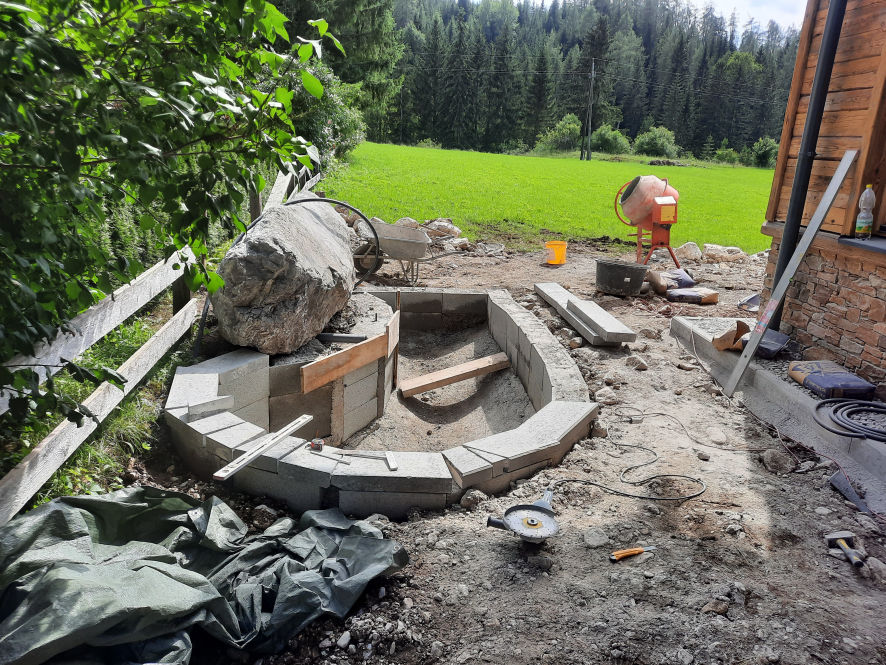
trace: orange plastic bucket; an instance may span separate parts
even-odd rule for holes
[[[567,242],[563,241],[549,241],[544,244],[547,251],[547,263],[551,265],[561,265],[566,262]]]

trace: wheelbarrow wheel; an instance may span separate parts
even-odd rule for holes
[[[355,268],[359,275],[367,274],[365,275],[374,274],[383,265],[383,258],[380,253],[376,264],[373,268],[373,262],[375,259],[375,245],[372,243],[365,243],[356,250],[353,258]]]

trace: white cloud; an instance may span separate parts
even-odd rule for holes
[[[713,5],[716,11],[728,20],[733,10],[736,10],[740,29],[749,19],[755,19],[764,29],[770,20],[774,20],[783,27],[793,26],[799,29],[801,27],[807,3],[803,0],[707,0],[703,2],[696,0],[697,6]]]

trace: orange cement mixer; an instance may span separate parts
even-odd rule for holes
[[[680,264],[670,245],[670,228],[677,220],[677,203],[680,195],[667,181],[652,175],[636,177],[622,186],[617,192],[614,203],[615,213],[621,222],[636,228],[637,232],[629,235],[637,237],[637,263],[647,264],[656,247],[666,248],[678,268]],[[618,211],[619,204],[624,217]]]

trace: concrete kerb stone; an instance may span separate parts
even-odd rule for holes
[[[318,486],[292,483],[278,473],[269,472],[251,465],[237,472],[232,478],[234,486],[237,490],[260,496],[266,496],[283,501],[293,510],[300,512],[323,508],[324,490]]]
[[[402,311],[400,321],[401,329],[410,330],[438,330],[443,328],[444,322],[443,314],[438,312],[408,312]]]
[[[406,313],[443,313],[443,293],[439,290],[412,288],[412,289],[400,289],[400,298],[401,312]]]
[[[223,354],[200,363],[199,367],[204,371],[208,371],[217,374],[220,386],[230,386],[246,376],[263,370],[267,371],[269,364],[269,358],[267,354],[248,349],[239,349]]]
[[[393,453],[398,465],[397,471],[390,471],[384,458],[375,459],[353,456],[348,457],[349,465],[339,464],[334,468],[331,484],[341,490],[366,491],[436,493],[445,494],[450,491],[452,476],[442,454],[438,452],[398,452]]]
[[[330,487],[333,472],[338,463],[332,459],[314,454],[303,446],[294,445],[294,449],[278,460],[278,474],[289,482],[295,485],[311,485],[323,488]]]
[[[486,460],[461,445],[441,452],[450,469],[453,478],[460,488],[467,488],[492,477],[492,463]]]
[[[218,377],[216,373],[196,368],[200,366],[191,367],[177,367],[165,405],[166,410],[181,407],[188,407],[191,403],[196,404],[214,399],[219,396],[218,387]]]
[[[345,514],[364,515],[375,513],[383,514],[394,519],[401,519],[406,518],[410,509],[416,508],[426,510],[442,510],[447,506],[448,493],[395,492],[383,491],[359,491],[343,490],[339,493],[339,507]]]
[[[442,292],[442,310],[445,315],[461,315],[465,314],[478,315],[486,315],[487,311],[487,295],[485,291],[448,289]]]
[[[344,386],[347,387],[352,385],[362,380],[371,374],[377,372],[377,366],[370,363],[349,373],[343,377]]]
[[[257,401],[233,411],[234,415],[238,416],[244,420],[260,427],[266,431],[269,431],[269,398],[265,397]]]
[[[240,449],[243,445],[267,434],[266,430],[251,423],[243,422],[236,425],[220,430],[205,435],[206,447],[209,451],[224,460],[230,461],[246,452]]]
[[[302,392],[301,379],[301,368],[305,363],[298,363],[294,364],[276,365],[269,367],[269,396],[274,397],[289,394]]]

